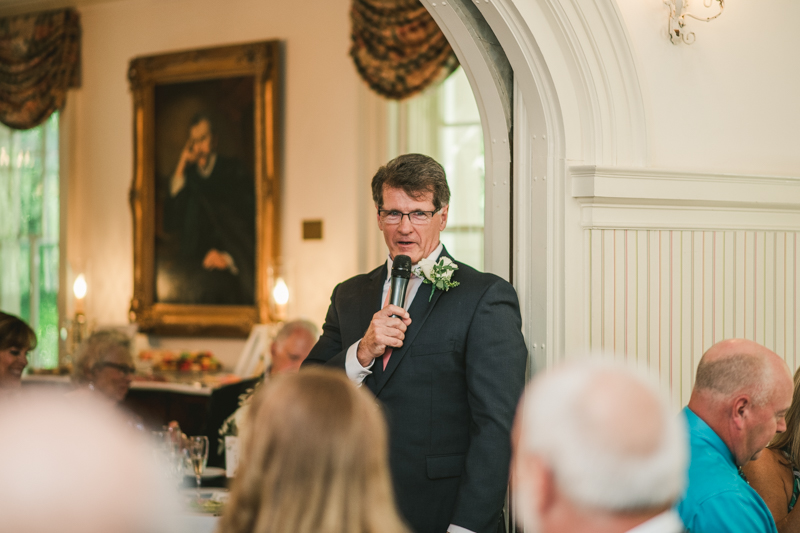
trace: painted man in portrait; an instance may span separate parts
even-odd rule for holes
[[[189,123],[189,135],[169,184],[164,213],[164,229],[177,237],[178,250],[175,259],[179,281],[174,294],[182,304],[253,305],[255,290],[255,202],[254,179],[239,159],[227,157],[217,153],[214,124],[207,114],[198,113]]]

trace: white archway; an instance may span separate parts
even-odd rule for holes
[[[569,194],[568,168],[572,165],[617,165],[640,166],[646,162],[647,135],[643,100],[634,59],[623,21],[614,0],[443,0],[422,0],[450,42],[468,76],[481,112],[486,149],[487,229],[486,269],[511,277],[520,297],[525,334],[533,363],[541,369],[565,353],[565,316],[584,316],[587,311],[569,306],[583,306],[583,287],[572,282],[567,290],[564,281],[584,278],[582,261],[567,262],[564,257],[583,258],[579,207]],[[482,51],[477,34],[464,17],[466,2],[473,1],[499,42],[514,72],[512,125],[502,113],[504,96],[491,72],[491,58]],[[512,141],[504,144],[510,130]],[[513,185],[513,205],[509,202]]]

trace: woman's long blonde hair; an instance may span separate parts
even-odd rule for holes
[[[794,373],[794,388],[792,402],[790,407],[785,416],[786,424],[786,430],[776,435],[767,447],[771,449],[785,450],[789,455],[791,462],[796,466],[800,466],[800,368]]]
[[[323,369],[310,369],[266,383],[254,398],[249,415],[249,428],[242,444],[242,454],[230,498],[222,518],[219,531],[225,533],[408,533],[396,510],[388,469],[386,426],[379,408],[367,392],[357,389],[342,372]]]

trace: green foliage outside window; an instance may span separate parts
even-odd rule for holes
[[[57,300],[59,285],[59,120],[58,113],[54,113],[44,124],[29,130],[17,131],[0,124],[0,310],[21,316],[33,327],[38,336],[38,347],[31,361],[32,366],[39,368],[55,368],[58,364],[58,332],[59,318]]]

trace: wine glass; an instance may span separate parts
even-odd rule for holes
[[[200,494],[201,479],[207,462],[209,450],[209,441],[207,436],[193,436],[189,438],[188,449],[188,453],[195,476],[197,486],[198,498]]]
[[[174,431],[164,426],[161,430],[151,431],[158,459],[162,466],[169,480],[175,484],[175,486],[179,486],[183,483],[185,468],[187,463],[181,443],[174,438]]]

